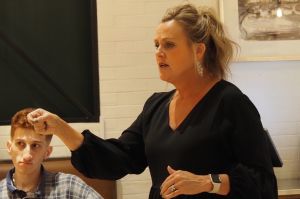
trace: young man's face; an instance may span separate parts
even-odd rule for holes
[[[16,170],[16,172],[29,175],[36,172],[40,172],[40,167],[44,159],[48,158],[52,151],[52,148],[47,141],[45,135],[41,135],[36,133],[31,129],[17,128],[15,131],[14,137],[9,141],[7,143],[7,148],[12,160]]]

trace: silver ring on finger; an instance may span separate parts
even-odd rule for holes
[[[175,192],[177,190],[174,184],[169,187],[171,192]]]

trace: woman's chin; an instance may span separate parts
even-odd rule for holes
[[[164,81],[168,83],[170,83],[169,78],[165,77],[167,76],[161,75],[160,74],[160,78],[163,82]]]

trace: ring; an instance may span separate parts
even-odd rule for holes
[[[170,186],[170,190],[171,192],[175,192],[177,190],[174,184]]]

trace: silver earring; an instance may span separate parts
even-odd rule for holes
[[[197,64],[196,70],[197,69],[198,74],[202,77],[203,75],[203,67],[201,63],[199,61]]]

